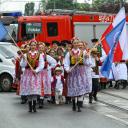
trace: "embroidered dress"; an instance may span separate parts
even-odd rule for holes
[[[51,95],[51,72],[52,68],[54,68],[55,67],[57,63],[55,59],[52,57],[48,55],[44,55],[45,60],[44,58],[45,62],[45,67],[43,71],[42,72],[42,77],[44,89],[44,95],[48,96]]]
[[[68,75],[67,80],[67,84],[68,92],[67,96],[71,97],[80,96],[91,92],[91,83],[89,83],[89,79],[91,82],[92,78],[91,80],[91,76],[90,74],[88,78],[87,75],[88,71],[89,72],[89,70],[87,71],[86,69],[87,67],[88,68],[89,59],[84,57],[86,53],[85,52],[81,52],[78,48],[77,50],[73,49],[71,49],[73,50],[71,51],[75,53],[74,58],[71,52],[70,54],[69,51],[65,57],[65,59],[64,66],[66,71],[68,71],[71,67],[71,66],[75,65],[76,62],[80,60],[80,57],[83,57],[83,60],[79,62],[81,63],[75,67]],[[76,57],[79,60],[75,60]],[[85,67],[86,66],[86,68]]]
[[[23,73],[23,74],[21,78],[20,85],[20,95],[41,95],[42,79],[41,71],[43,70],[44,66],[44,59],[41,54],[40,56],[37,51],[33,52],[30,51],[27,55],[26,53],[25,56],[35,71],[36,73],[35,75],[32,70],[31,70],[29,66],[26,62],[25,59],[22,59],[20,63],[21,67],[26,69],[25,70]]]

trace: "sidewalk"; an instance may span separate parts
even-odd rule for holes
[[[108,94],[119,97],[124,98],[128,100],[128,87],[125,89],[118,89],[110,88],[99,91],[102,93],[102,92],[106,94]]]
[[[101,102],[109,105],[124,111],[128,112],[128,86],[126,89],[122,89],[116,90],[118,89],[113,89],[109,88],[111,89],[107,89],[101,90],[98,94],[98,100]]]

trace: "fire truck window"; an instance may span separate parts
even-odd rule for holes
[[[23,41],[29,40],[34,38],[34,34],[30,34],[26,33],[26,23],[22,23],[21,28],[21,36]]]
[[[51,22],[47,23],[47,26],[48,36],[57,36],[58,34],[58,24],[55,22]]]

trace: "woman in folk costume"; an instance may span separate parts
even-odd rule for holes
[[[26,44],[27,45],[21,46],[21,51],[18,51],[19,57],[17,58],[17,60],[16,60],[16,76],[19,79],[17,82],[18,82],[18,85],[17,85],[17,91],[16,92],[18,96],[20,94],[20,79],[21,79],[22,75],[23,74],[24,68],[21,68],[20,63],[22,57],[22,53],[24,54],[28,52],[30,48],[29,44]],[[21,104],[25,104],[27,102],[27,96],[24,95],[21,95]],[[23,52],[21,53],[21,52]]]
[[[92,61],[91,56],[89,51],[90,51],[87,46],[88,44],[85,42],[81,41],[80,43],[79,41],[79,49],[86,53],[87,55],[88,53],[88,60],[85,65],[85,69],[86,81],[86,85],[90,92],[91,89],[92,91],[92,70],[91,65],[92,67]]]
[[[39,52],[44,56],[41,57],[43,57],[45,62],[44,69],[42,72],[42,77],[44,89],[44,95],[48,97],[52,96],[51,95],[51,73],[52,69],[56,66],[57,63],[55,59],[49,55],[47,54],[46,53],[46,47],[44,43],[41,43],[38,48]],[[43,106],[43,96],[41,96],[39,102],[39,108],[42,108]]]
[[[35,41],[31,41],[30,44],[30,51],[24,55],[24,56],[21,60],[20,64],[22,68],[25,68],[25,72],[24,70],[23,75],[21,79],[20,90],[20,95],[24,95],[28,96],[29,112],[32,112],[32,109],[35,113],[36,112],[36,108],[37,96],[40,95],[41,95],[42,79],[41,71],[43,70],[44,66],[44,59],[42,54],[38,54],[40,53],[35,49],[37,49],[37,45]]]
[[[77,98],[78,112],[82,112],[81,111],[80,107],[81,109],[83,99],[83,95],[87,93],[90,93],[91,91],[90,86],[89,89],[86,83],[87,83],[87,77],[85,73],[85,65],[88,63],[89,59],[85,52],[81,51],[78,47],[79,40],[74,40],[73,43],[73,47],[71,51],[66,54],[65,58],[64,67],[67,72],[68,72],[67,82],[68,94],[66,94],[70,97],[72,97],[73,107],[73,111],[76,111],[76,107],[75,98]],[[76,63],[80,63],[76,66],[71,70],[70,70]]]

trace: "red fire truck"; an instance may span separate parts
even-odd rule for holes
[[[26,16],[20,17],[19,16],[18,23],[18,41],[19,47],[24,41],[29,40],[35,37],[36,40],[39,41],[52,43],[54,41],[62,42],[65,41],[69,41],[75,36],[79,38],[84,41],[88,42],[91,46],[90,40],[93,38],[100,38],[102,34],[110,23],[113,21],[114,17],[115,16],[111,14],[95,13],[88,13],[84,14],[75,14],[71,16],[69,15],[52,15],[32,16],[24,17]]]

